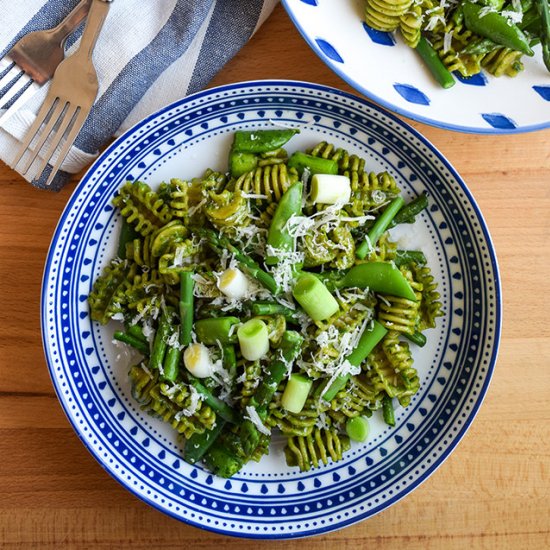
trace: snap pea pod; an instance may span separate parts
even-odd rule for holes
[[[288,159],[288,168],[295,168],[301,176],[305,169],[307,169],[311,175],[318,174],[330,174],[334,175],[338,174],[338,164],[335,160],[322,158],[300,152],[296,152]]]
[[[405,298],[413,301],[417,300],[414,292],[406,278],[393,264],[385,262],[372,262],[361,264],[353,267],[346,272],[336,271],[327,271],[315,275],[325,283],[325,285],[330,290],[355,287],[365,289],[367,288],[374,292]]]
[[[183,456],[184,460],[190,464],[195,464],[200,461],[219,436],[225,425],[225,421],[218,419],[211,430],[206,430],[201,433],[194,433],[191,437],[187,439],[185,443]]]
[[[224,248],[233,255],[239,264],[250,276],[254,278],[269,290],[274,295],[278,294],[280,290],[274,278],[260,267],[253,259],[243,253],[236,247],[225,237],[221,237],[211,230],[202,228],[198,228],[193,231],[206,240],[208,244],[218,255],[222,254]]]
[[[257,167],[258,163],[258,158],[254,153],[231,152],[229,159],[230,172],[233,177],[237,178],[242,175],[253,170]]]
[[[297,129],[278,129],[276,130],[263,130],[241,131],[236,131],[234,135],[234,139],[232,147],[232,151],[239,153],[264,153],[278,149],[284,145],[295,135],[300,131]]]
[[[367,255],[376,245],[380,237],[388,228],[390,224],[404,204],[404,200],[400,195],[399,197],[394,198],[377,219],[374,224],[369,230],[366,238],[356,250],[356,256],[360,259],[364,259]]]
[[[119,331],[115,331],[113,335],[114,339],[122,342],[134,348],[141,353],[146,356],[148,356],[150,351],[148,343],[127,332]]]
[[[346,359],[353,366],[360,366],[361,364],[388,332],[386,328],[377,321],[373,320],[372,325],[365,329],[356,347]],[[336,395],[346,384],[350,378],[350,374],[342,375],[337,377],[326,390],[322,392],[322,396],[326,401],[330,402]]]
[[[548,71],[550,71],[550,6],[548,0],[535,0],[535,5],[540,16],[541,22],[541,27],[539,36],[542,46],[543,60]]]
[[[420,347],[422,347],[426,344],[427,340],[425,336],[425,335],[418,331],[416,331],[412,334],[405,333],[404,335],[406,338]]]
[[[275,250],[274,255],[268,255],[265,261],[267,265],[273,265],[278,263],[280,259],[277,255],[278,250],[283,253],[294,251],[295,245],[295,239],[291,234],[287,226],[288,222],[292,216],[297,216],[301,214],[302,208],[303,183],[299,181],[290,186],[285,192],[281,198],[273,216],[268,233],[267,244]]]
[[[455,80],[453,76],[443,63],[434,49],[424,36],[421,37],[416,47],[416,50],[436,80],[443,88],[447,89],[455,85]]]
[[[462,4],[462,9],[464,13],[464,21],[467,29],[483,37],[488,38],[498,44],[523,53],[529,56],[534,56],[533,51],[529,45],[529,41],[525,34],[514,24],[509,23],[505,17],[495,12],[484,13],[483,6],[473,3],[468,0]]]

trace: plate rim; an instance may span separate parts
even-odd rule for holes
[[[338,76],[345,82],[358,92],[386,109],[415,121],[429,125],[441,129],[469,134],[494,135],[506,135],[527,133],[544,130],[550,128],[550,119],[544,123],[512,128],[498,128],[490,127],[486,128],[478,127],[464,126],[442,122],[438,120],[415,113],[407,109],[397,106],[380,96],[370,91],[352,78],[318,48],[311,37],[307,34],[296,16],[294,11],[290,5],[293,0],[280,0],[292,22],[312,51]]]
[[[366,99],[355,94],[322,84],[290,79],[264,79],[237,82],[206,89],[187,96],[169,104],[136,123],[113,141],[97,158],[82,177],[73,191],[60,217],[52,236],[43,270],[40,302],[41,338],[49,375],[59,403],[70,424],[78,437],[88,451],[106,472],[131,494],[157,510],[181,522],[206,531],[238,538],[261,540],[289,540],[327,534],[366,520],[384,511],[412,492],[434,474],[453,452],[468,430],[476,416],[485,398],[493,376],[500,347],[502,324],[502,303],[501,278],[495,248],[487,224],[475,199],[463,179],[448,159],[426,138],[407,122],[400,119],[393,113]],[[307,88],[344,97],[379,112],[392,120],[411,134],[435,154],[438,159],[449,171],[456,180],[473,209],[482,231],[494,272],[495,314],[494,344],[483,385],[479,392],[479,398],[460,429],[449,443],[447,448],[438,460],[430,465],[415,481],[398,495],[388,499],[380,508],[340,522],[335,526],[326,525],[303,532],[267,533],[229,532],[185,518],[166,508],[162,508],[159,503],[136,491],[112,470],[81,434],[75,421],[71,416],[58,386],[48,348],[46,310],[48,275],[53,257],[53,246],[58,240],[65,221],[85,184],[104,159],[136,130],[168,111],[205,96],[235,89],[257,87],[268,89],[276,86]]]

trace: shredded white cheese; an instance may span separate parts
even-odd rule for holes
[[[264,424],[258,414],[255,408],[251,406],[247,406],[245,410],[247,414],[243,417],[249,420],[255,425],[259,432],[270,436],[271,432]]]

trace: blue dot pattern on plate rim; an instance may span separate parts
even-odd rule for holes
[[[368,103],[321,86],[277,81],[228,86],[191,96],[138,125],[105,152],[71,198],[54,237],[45,272],[42,308],[45,346],[52,379],[66,413],[88,448],[112,475],[135,494],[161,510],[188,523],[223,533],[265,538],[294,537],[330,531],[375,514],[411,491],[439,465],[464,433],[479,406],[490,377],[499,336],[500,304],[497,268],[486,230],[475,206],[463,184],[430,145],[394,117]],[[444,284],[452,311],[428,381],[396,430],[387,430],[366,450],[357,449],[341,462],[303,474],[292,472],[240,475],[228,482],[215,478],[201,468],[191,467],[180,459],[173,443],[156,431],[152,421],[143,418],[106,362],[107,348],[112,344],[87,317],[86,294],[106,255],[106,243],[112,238],[118,215],[109,204],[113,195],[129,174],[136,179],[153,175],[156,167],[175,155],[183,147],[239,127],[279,118],[286,124],[313,120],[321,136],[361,146],[367,153],[388,163],[388,169],[398,172],[409,194],[427,187],[434,198],[428,216],[446,274]]]

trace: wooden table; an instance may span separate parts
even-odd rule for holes
[[[550,549],[550,130],[513,136],[480,136],[455,133],[411,123],[442,151],[465,179],[478,202],[492,234],[500,263],[504,301],[504,323],[500,353],[494,378],[483,405],[467,436],[443,466],[414,493],[374,518],[335,533],[306,540],[276,543],[277,548],[329,549],[387,548],[428,549],[453,548]],[[217,536],[180,523],[148,507],[107,475],[82,445],[63,414],[52,388],[42,350],[39,320],[40,289],[42,273],[51,235],[77,180],[57,194],[34,190],[2,163],[0,171],[0,548],[216,548],[259,548],[264,544]],[[237,57],[218,76],[212,85],[259,78],[292,78],[318,82],[352,91],[310,51],[280,6],[266,24]]]

